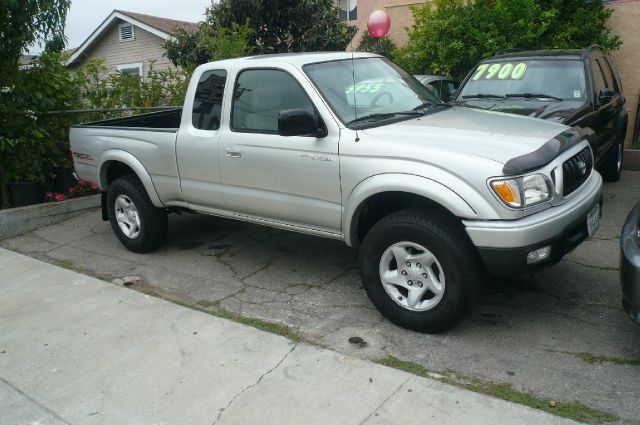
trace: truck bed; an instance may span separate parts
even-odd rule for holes
[[[182,107],[164,111],[141,114],[122,118],[118,118],[96,121],[75,125],[72,127],[109,127],[133,130],[137,129],[149,131],[169,131],[176,132],[180,126]]]

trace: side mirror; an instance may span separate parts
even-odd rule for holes
[[[597,99],[598,105],[602,105],[606,104],[610,102],[614,94],[614,90],[607,88],[605,88],[600,90],[599,94]]]
[[[327,132],[320,118],[306,110],[302,109],[281,110],[278,117],[278,133],[282,136],[310,136],[318,138],[325,137]]]

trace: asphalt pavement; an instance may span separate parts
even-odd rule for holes
[[[5,250],[0,251],[0,425],[133,424],[209,425],[214,424],[341,424],[569,424],[574,422],[519,405],[478,394],[315,346],[295,341],[197,311]]]

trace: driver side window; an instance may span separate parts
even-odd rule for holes
[[[249,69],[241,72],[237,78],[234,91],[231,127],[233,131],[278,134],[278,116],[281,111],[293,109],[303,109],[315,115],[314,106],[301,86],[291,75],[281,70],[269,69]]]

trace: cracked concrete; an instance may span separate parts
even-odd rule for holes
[[[519,390],[534,392],[539,397],[561,401],[578,400],[592,407],[618,414],[627,424],[640,424],[640,406],[637,402],[637,384],[640,380],[640,366],[588,363],[563,352],[586,352],[595,355],[633,359],[640,359],[640,326],[629,321],[622,309],[618,270],[618,237],[626,214],[640,198],[640,172],[625,171],[620,182],[606,185],[602,225],[593,239],[585,242],[559,264],[532,277],[512,281],[492,280],[486,287],[476,310],[456,328],[442,335],[424,335],[398,328],[382,317],[368,300],[360,282],[357,266],[357,252],[340,242],[201,215],[171,216],[168,241],[159,251],[146,255],[132,253],[123,248],[96,211],[0,243],[4,247],[50,262],[69,260],[82,267],[87,273],[120,277],[129,275],[142,276],[150,286],[196,301],[218,302],[225,310],[291,326],[308,341],[351,355],[370,360],[389,355],[420,364],[431,370],[443,370],[493,381],[510,383]],[[355,348],[346,341],[352,336],[360,336],[368,342],[364,349]]]
[[[525,424],[569,425],[573,422],[522,406],[470,392],[305,343],[294,343],[288,339],[174,304],[15,253],[0,248],[0,385],[0,424],[101,425],[106,424],[129,425],[154,424],[189,425],[317,424],[356,425],[376,420],[391,425],[411,423],[387,408],[397,405],[405,416],[413,411],[442,424],[473,422],[478,425]]]

